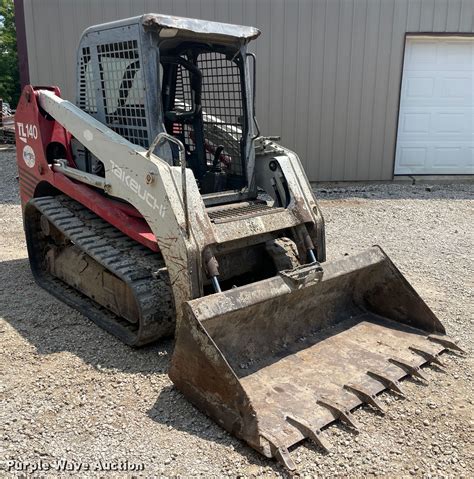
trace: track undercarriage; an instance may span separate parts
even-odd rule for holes
[[[76,202],[64,196],[40,198],[30,202],[25,212],[26,235],[31,266],[37,282],[59,299],[66,302],[80,311],[106,330],[117,336],[129,345],[139,346],[174,334],[175,318],[173,298],[166,267],[160,254],[146,249]]]

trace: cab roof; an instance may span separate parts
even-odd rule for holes
[[[141,23],[145,29],[157,30],[160,36],[166,38],[171,38],[177,36],[194,41],[209,42],[215,41],[219,43],[240,44],[245,44],[259,36],[261,32],[256,27],[243,26],[225,23],[166,15],[156,14],[146,14],[141,17]]]

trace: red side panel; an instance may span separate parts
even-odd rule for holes
[[[63,145],[66,152],[66,158],[71,166],[74,166],[72,157],[70,144],[71,136],[60,124],[44,115],[40,110],[37,101],[35,88],[29,85],[23,91],[15,115],[17,158],[19,173],[21,202],[23,207],[32,198],[40,195],[45,185],[48,184],[82,204],[133,239],[154,251],[160,251],[155,237],[147,223],[140,214],[133,206],[112,200],[86,185],[74,181],[62,174],[53,172],[45,157],[48,145],[53,142]],[[37,87],[36,89],[48,89],[60,96],[59,87]]]

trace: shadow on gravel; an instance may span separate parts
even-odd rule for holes
[[[238,453],[246,457],[249,462],[256,466],[269,467],[277,474],[287,477],[289,472],[274,460],[266,458],[255,451],[245,443],[231,435],[215,423],[210,420],[190,404],[180,392],[171,385],[162,389],[157,400],[152,408],[148,412],[148,416],[156,422],[180,431],[182,431],[208,441],[220,444],[226,447],[230,447]]]
[[[16,160],[15,148],[7,145],[0,145],[0,205],[20,205],[18,172]]]
[[[70,352],[98,370],[158,375],[167,373],[173,349],[173,340],[169,339],[137,349],[125,345],[76,311],[57,300],[36,284],[30,271],[28,258],[0,262],[0,317],[6,321],[30,344],[35,347],[37,354],[48,355],[60,352]],[[276,473],[285,474],[284,470],[276,463],[260,456],[242,442],[234,438],[195,409],[173,386],[169,385],[162,389],[155,404],[148,414],[153,420],[204,439],[232,447],[241,454],[247,457],[251,463],[260,466],[270,466]]]
[[[0,171],[0,184],[3,183],[3,186],[0,187],[0,207],[6,205],[20,205],[21,203],[19,192],[19,184],[17,179],[6,179],[1,177],[1,168]],[[21,213],[18,214],[21,216]]]
[[[173,341],[168,339],[137,349],[131,348],[101,329],[83,315],[57,300],[36,284],[30,271],[28,258],[0,262],[0,317],[6,321],[26,340],[35,347],[38,354],[47,355],[64,351],[72,353],[97,369],[106,370],[115,370],[119,372],[149,374],[166,374],[173,347]]]
[[[342,185],[313,185],[313,191],[318,201],[333,200],[363,200],[435,200],[470,200],[474,199],[474,182],[468,182],[464,183],[438,184],[419,184],[413,185],[409,184],[387,183],[351,185],[346,186]]]

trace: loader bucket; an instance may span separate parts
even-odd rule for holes
[[[171,379],[187,398],[229,432],[242,439],[267,457],[275,457],[290,470],[295,468],[287,449],[305,438],[313,440],[320,448],[328,449],[329,445],[320,431],[338,418],[354,428],[358,427],[350,411],[365,402],[384,412],[375,395],[388,388],[402,395],[399,380],[408,375],[424,378],[420,367],[427,362],[439,362],[438,355],[446,349],[459,349],[446,338],[444,327],[381,249],[375,247],[358,255],[322,264],[322,271],[318,264],[308,265],[253,284],[187,302],[182,320],[177,325],[176,344],[170,372]]]

